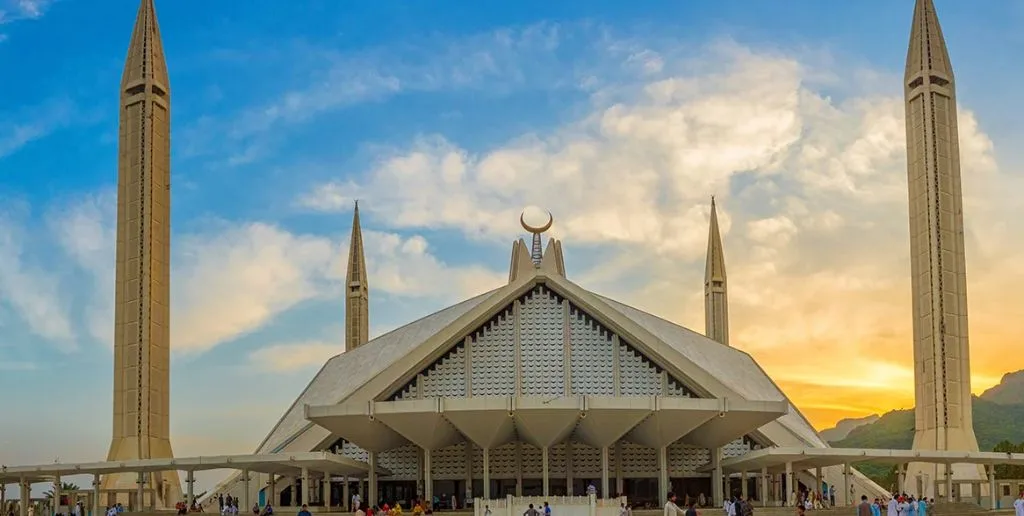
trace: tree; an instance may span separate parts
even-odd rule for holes
[[[997,465],[995,468],[996,477],[1000,479],[1017,479],[1024,478],[1024,466]],[[1020,453],[1024,452],[1024,442],[1016,445],[1007,440],[1003,440],[993,447],[993,452],[1012,453]]]
[[[76,484],[68,482],[62,482],[60,488],[62,495],[61,499],[57,505],[65,505],[67,501],[66,494],[72,491],[76,491],[80,489]],[[54,489],[52,488],[44,493],[46,499],[52,499],[54,495]]]

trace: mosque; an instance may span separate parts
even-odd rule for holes
[[[726,265],[714,198],[711,204],[705,275],[705,330],[704,335],[591,291],[569,280],[561,241],[543,236],[555,221],[546,210],[527,208],[520,221],[532,238],[511,244],[508,283],[369,340],[369,285],[357,204],[354,209],[345,291],[345,350],[328,361],[250,455],[174,458],[169,431],[170,133],[171,90],[153,0],[141,0],[121,84],[112,441],[106,462],[6,467],[0,469],[0,507],[8,483],[18,482],[24,500],[33,482],[54,482],[58,500],[61,475],[94,474],[89,500],[94,515],[116,500],[169,508],[184,498],[192,502],[195,471],[230,468],[240,471],[210,492],[240,497],[245,511],[250,503],[342,505],[357,491],[365,501],[426,499],[493,500],[506,497],[595,495],[603,500],[625,495],[633,505],[663,502],[668,492],[706,497],[718,507],[729,492],[767,503],[791,500],[798,488],[836,487],[838,503],[849,504],[856,496],[887,497],[889,493],[849,466],[874,459],[898,466],[900,485],[908,492],[954,500],[963,493],[989,493],[988,507],[996,507],[995,464],[1024,464],[1024,456],[979,451],[972,429],[963,219],[953,71],[932,0],[916,0],[905,76],[914,332],[916,431],[913,450],[853,450],[829,448],[802,414],[750,355],[730,345]],[[185,471],[187,490],[182,491],[177,471]]]

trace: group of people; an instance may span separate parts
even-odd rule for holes
[[[684,508],[679,507],[677,496],[671,492],[668,495],[668,499],[664,507],[664,516],[699,516],[698,508],[698,499],[693,497],[686,497],[683,504]],[[752,516],[754,513],[753,504],[749,498],[745,499],[735,492],[732,497],[726,500],[723,508],[726,516]]]

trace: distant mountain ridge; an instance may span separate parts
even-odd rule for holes
[[[985,391],[981,396],[973,397],[973,425],[981,450],[989,451],[998,443],[1005,440],[1015,443],[1024,442],[1024,426],[1019,423],[1024,420],[1024,370],[1004,375],[1000,384]],[[873,422],[857,425],[849,422],[846,427],[852,426],[843,438],[829,439],[826,435],[841,435],[837,431],[846,420],[842,421],[836,428],[822,431],[822,436],[834,447],[897,449],[911,449],[914,432],[914,409],[902,409],[886,413]]]
[[[881,417],[875,413],[871,415],[859,418],[848,418],[838,421],[835,427],[820,431],[819,434],[826,442],[838,441],[846,438],[850,432],[859,427],[876,422]]]
[[[1024,404],[1024,370],[1008,373],[1002,377],[1001,382],[997,385],[985,391],[981,394],[980,398],[1000,404],[1009,405]]]

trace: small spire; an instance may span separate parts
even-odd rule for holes
[[[129,47],[128,54],[122,76],[122,86],[128,88],[147,83],[154,83],[166,94],[169,89],[169,81],[162,42],[154,4],[154,0],[141,0]]]
[[[705,332],[706,336],[724,345],[729,345],[729,337],[727,285],[724,252],[720,233],[715,200],[712,195],[704,288],[705,298]]]
[[[346,280],[346,339],[345,343],[346,351],[354,349],[364,344],[369,340],[368,335],[369,324],[368,309],[368,281],[359,213],[358,199],[355,203],[350,241],[347,273]]]
[[[908,83],[916,79],[918,75],[930,76],[935,75],[947,81],[953,81],[953,71],[935,7],[932,0],[916,0],[906,63],[905,78]]]

